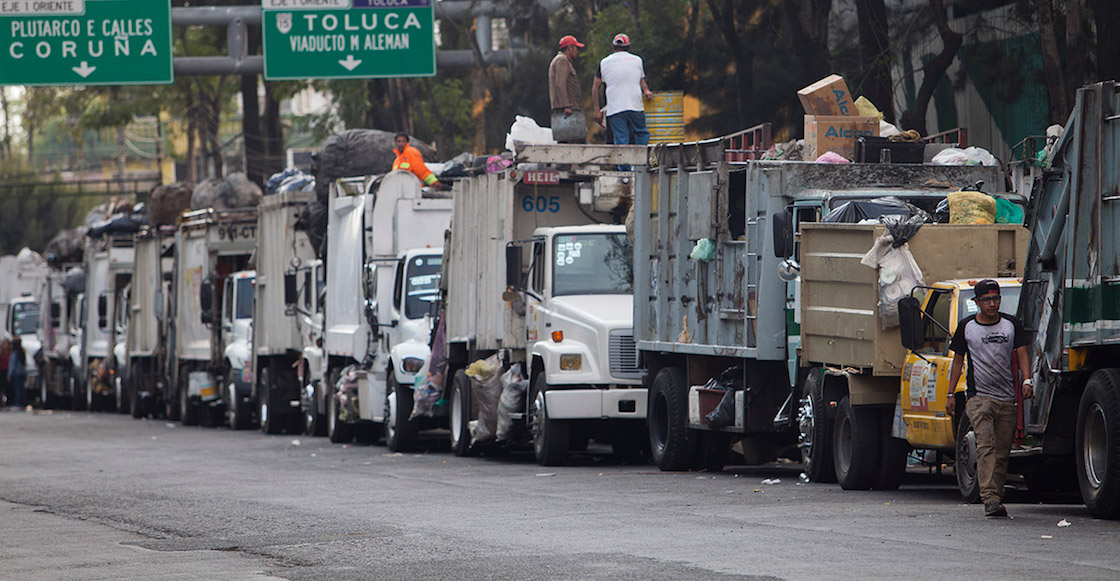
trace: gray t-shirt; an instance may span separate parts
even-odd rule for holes
[[[966,356],[968,360],[966,396],[980,395],[1007,402],[1015,402],[1015,391],[1012,374],[1012,367],[1014,350],[1027,344],[1028,338],[1015,318],[1000,313],[1000,319],[992,324],[981,324],[972,315],[959,324],[949,346],[956,353]]]

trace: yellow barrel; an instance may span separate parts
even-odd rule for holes
[[[663,92],[655,92],[652,99],[645,101],[644,107],[647,126],[650,133],[650,143],[678,143],[683,142],[685,137],[684,116],[684,91],[665,91]]]

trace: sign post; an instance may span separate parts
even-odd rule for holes
[[[171,13],[169,0],[0,0],[0,85],[100,85],[169,84],[173,82],[173,58],[171,40]]]
[[[434,37],[434,0],[262,0],[263,26],[264,77],[268,80],[412,77],[434,76],[436,57]]]

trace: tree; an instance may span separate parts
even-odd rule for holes
[[[863,80],[855,86],[862,95],[876,105],[884,114],[884,119],[889,122],[894,122],[893,105],[893,87],[891,75],[891,67],[892,53],[890,49],[887,12],[884,0],[856,0],[856,4],[859,24],[860,54],[860,71],[863,75]]]
[[[912,108],[903,113],[900,121],[903,129],[914,129],[923,135],[927,135],[926,120],[926,113],[935,88],[945,74],[963,43],[963,36],[950,29],[942,0],[930,0],[930,5],[935,25],[943,45],[942,51],[925,64],[923,78]]]

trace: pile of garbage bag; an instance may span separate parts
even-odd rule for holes
[[[232,209],[258,206],[263,196],[262,190],[259,186],[248,179],[244,173],[236,172],[230,174],[224,179],[211,178],[200,183],[194,188],[190,206],[192,210],[197,210],[209,208],[220,209]]]
[[[173,184],[156,186],[150,191],[148,203],[149,207],[149,222],[151,226],[175,224],[182,212],[189,210],[191,205],[191,199],[194,189],[193,184],[178,182]]]
[[[315,192],[320,201],[325,203],[329,195],[329,184],[338,178],[384,174],[391,170],[394,159],[395,133],[371,129],[353,129],[331,135],[324,144],[321,150],[312,157],[312,174],[315,179]],[[418,149],[426,161],[435,161],[435,150],[429,145],[412,137],[409,144]]]

